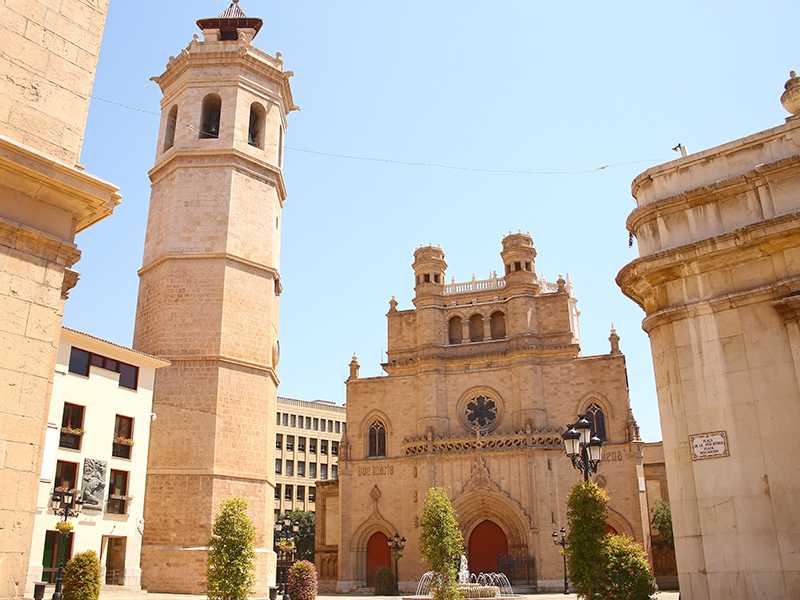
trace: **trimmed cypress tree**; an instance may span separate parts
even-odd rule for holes
[[[432,487],[428,491],[419,523],[420,531],[420,555],[428,564],[431,570],[440,575],[432,581],[433,600],[462,600],[457,588],[458,563],[463,552],[464,540],[457,521],[457,516],[443,488]]]
[[[223,502],[213,524],[211,536],[208,542],[207,578],[208,588],[207,597],[212,600],[245,600],[251,593],[255,584],[255,553],[254,544],[256,536],[255,527],[246,513],[247,502],[237,495]]]
[[[565,550],[570,580],[578,595],[587,598],[594,598],[600,588],[601,582],[605,577],[605,567],[606,561],[603,549],[603,539],[607,531],[606,507],[609,500],[609,495],[592,481],[577,483],[571,490],[567,500],[568,536],[568,546]]]

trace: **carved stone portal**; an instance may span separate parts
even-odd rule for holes
[[[83,509],[89,509],[102,510],[104,496],[107,466],[107,461],[87,458],[84,460],[83,477]]]

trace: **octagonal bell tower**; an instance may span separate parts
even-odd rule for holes
[[[279,266],[281,211],[286,195],[282,172],[282,149],[287,114],[296,109],[280,55],[270,56],[251,45],[262,24],[261,19],[247,18],[236,1],[218,17],[197,21],[202,32],[176,57],[170,57],[165,73],[153,79],[162,89],[162,117],[154,168],[150,172],[152,191],[138,301],[134,348],[172,361],[157,375],[148,466],[142,560],[142,585],[152,592],[205,593],[205,547],[219,503],[237,494],[245,499],[258,536],[258,582],[255,595],[265,597],[275,578],[272,549],[273,447],[277,393]]]

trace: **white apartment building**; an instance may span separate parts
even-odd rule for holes
[[[58,350],[39,489],[26,594],[30,597],[35,581],[55,582],[60,545],[65,538],[55,528],[59,519],[49,507],[54,491],[77,490],[84,501],[80,517],[70,520],[75,529],[68,539],[67,557],[91,549],[97,552],[103,567],[103,583],[136,589],[140,587],[140,556],[143,527],[143,509],[148,448],[152,415],[152,399],[155,370],[171,363],[67,328],[62,328]]]
[[[275,519],[283,513],[295,510],[315,512],[316,500],[316,481],[338,479],[338,465],[339,443],[346,423],[346,408],[330,402],[320,400],[306,401],[278,397],[276,421],[276,450],[275,467],[276,481],[274,511]]]

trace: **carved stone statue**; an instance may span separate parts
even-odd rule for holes
[[[108,462],[96,459],[87,458],[84,460],[83,477],[83,509],[89,509],[102,510],[104,497],[107,463]]]

